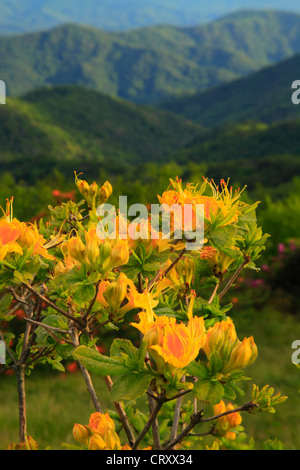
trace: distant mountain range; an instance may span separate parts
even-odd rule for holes
[[[269,123],[291,119],[300,119],[300,105],[293,104],[291,98],[294,91],[291,86],[295,80],[300,80],[300,53],[290,58],[282,61],[275,65],[267,67],[246,77],[216,87],[205,92],[193,94],[181,99],[174,99],[161,103],[161,108],[171,111],[194,121],[205,127],[211,128],[229,123],[236,123],[251,120]]]
[[[73,0],[0,0],[0,9],[1,13],[0,24],[0,34],[26,32],[46,29],[69,22],[89,25],[108,30],[124,30],[156,24],[171,24],[180,26],[197,24],[213,20],[224,15],[243,8],[281,9],[293,11],[300,11],[300,6],[298,0],[257,0],[216,0],[208,2],[199,2],[199,0],[190,0],[186,2],[179,0],[90,0],[81,1]]]
[[[106,32],[94,28],[74,25],[65,25],[43,32],[0,37],[0,78],[6,82],[9,95],[18,96],[45,85],[74,84],[93,88],[106,94],[120,97],[134,102],[155,104],[169,97],[178,96],[205,90],[249,74],[300,52],[300,14],[278,12],[246,11],[233,14],[212,23],[193,27],[183,28],[168,26],[156,26],[125,32]],[[49,2],[34,2],[44,4]]]

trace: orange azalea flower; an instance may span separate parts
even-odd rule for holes
[[[147,311],[139,313],[140,321],[138,324],[130,324],[140,330],[144,335],[144,339],[148,344],[149,354],[153,356],[159,367],[163,367],[163,363],[167,363],[177,368],[183,368],[186,366],[198,356],[200,350],[205,343],[206,333],[203,317],[192,317],[192,310],[194,297],[192,297],[188,314],[189,320],[188,324],[176,323],[176,319],[172,317],[160,316],[156,316],[151,308]]]
[[[90,417],[88,426],[93,436],[89,439],[88,450],[120,450],[121,446],[119,437],[115,431],[115,426],[113,421],[110,417],[108,413],[94,412]]]
[[[18,243],[17,244],[17,240],[21,233],[21,225],[19,221],[14,219],[10,222],[3,218],[0,222],[0,260],[3,260],[7,254],[7,253],[14,252],[22,254],[23,253],[22,249]]]
[[[160,343],[152,346],[151,349],[155,350],[164,360],[166,362],[177,368],[184,368],[198,356],[200,350],[205,342],[205,332],[204,319],[201,317],[196,317],[191,319],[187,325],[183,324],[184,323],[177,324],[175,319],[170,318],[168,323],[163,327],[162,333],[160,336]]]
[[[89,423],[89,427],[93,433],[98,433],[103,436],[104,436],[106,431],[109,429],[111,430],[115,430],[115,425],[113,421],[110,417],[108,413],[95,412],[90,415]]]
[[[220,418],[218,418],[216,425],[216,429],[218,433],[224,436],[228,439],[233,440],[236,438],[236,433],[231,431],[234,427],[235,428],[241,424],[242,420],[241,414],[238,412],[234,412],[236,413],[231,413]],[[222,399],[221,402],[213,407],[214,409],[214,415],[216,416],[223,413],[233,410],[234,406],[230,403],[226,406]]]

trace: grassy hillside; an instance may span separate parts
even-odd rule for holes
[[[230,83],[221,85],[205,92],[191,95],[181,99],[175,99],[166,101],[161,104],[161,108],[166,109],[182,115],[199,123],[206,127],[213,127],[227,123],[244,121],[250,119],[268,123],[288,119],[300,119],[300,107],[293,104],[291,98],[294,91],[291,87],[292,83],[299,78],[300,55],[298,54],[275,65],[267,67],[246,77],[238,79]]]
[[[190,93],[210,88],[224,82],[228,82],[292,55],[300,51],[300,15],[290,13],[249,11],[231,15],[211,23],[195,27],[183,28],[167,26],[156,26],[117,33],[107,32],[89,27],[66,25],[48,31],[0,38],[0,77],[6,82],[8,94],[16,96],[49,84],[77,84],[96,89],[104,93],[117,96],[140,103],[155,103],[170,96]]]
[[[282,196],[286,193],[285,184],[290,183],[295,176],[300,176],[300,144],[299,140],[300,130],[300,119],[292,121],[286,121],[270,124],[254,122],[248,122],[241,124],[230,124],[211,129],[196,137],[192,142],[173,154],[172,158],[180,165],[184,165],[187,161],[206,165],[206,174],[217,181],[221,178],[230,177],[232,181],[238,183],[242,186],[247,185],[251,191],[259,185],[268,190],[272,189],[273,195]]]
[[[177,175],[193,182],[204,175],[217,179],[230,177],[233,182],[248,186],[251,192],[260,184],[278,196],[284,195],[285,185],[290,183],[295,176],[300,174],[300,120],[286,121],[270,124],[249,121],[242,124],[230,124],[206,130],[199,125],[171,113],[105,96],[95,91],[75,86],[59,86],[32,92],[22,98],[9,98],[6,106],[0,107],[0,156],[1,174],[10,173],[16,182],[23,181],[26,185],[35,184],[42,179],[58,171],[70,182],[73,178],[73,171],[83,171],[86,178],[99,178],[114,179],[119,188],[139,195],[146,200],[153,185],[164,188],[168,183],[168,178]],[[9,192],[12,184],[5,179],[2,183]],[[53,179],[46,184],[57,184]]]
[[[0,108],[0,159],[1,171],[12,171],[14,177],[33,182],[49,173],[55,168],[64,172],[89,170],[91,176],[102,167],[121,172],[123,168],[137,161],[159,161],[171,152],[185,145],[195,137],[201,130],[199,126],[167,112],[126,102],[120,99],[107,97],[95,91],[73,86],[57,86],[59,87],[39,90],[19,99],[8,99],[7,105]]]

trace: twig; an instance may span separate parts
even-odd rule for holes
[[[167,275],[180,260],[186,251],[188,249],[184,248],[179,254],[178,256],[171,264],[166,270],[165,272],[160,275],[160,271],[157,272],[155,276],[150,282],[148,285],[149,293],[154,287],[155,283],[158,279],[158,278],[162,279],[166,277]]]
[[[249,263],[250,259],[250,257],[249,256],[245,256],[245,259],[233,275],[224,288],[219,295],[219,299],[221,299],[226,293],[239,275],[243,268]]]
[[[19,439],[20,443],[25,441],[26,436],[27,432],[27,427],[26,404],[25,381],[25,364],[18,364],[15,369],[16,373],[18,389],[19,413]]]
[[[124,409],[121,403],[119,402],[114,402],[114,404],[119,416],[123,427],[127,437],[129,445],[132,447],[135,441],[135,438],[133,434],[132,430],[128,421],[128,419]],[[104,379],[107,387],[109,391],[111,391],[113,384],[112,380],[110,376],[105,376]]]
[[[177,397],[174,413],[173,422],[172,427],[170,440],[173,441],[177,436],[178,428],[180,419],[181,409],[183,397],[185,395],[181,395],[178,399]],[[184,376],[183,379],[185,380]]]
[[[79,366],[87,386],[88,391],[95,408],[97,412],[102,412],[102,408],[96,393],[92,382],[91,377],[87,369],[82,365],[80,361],[78,361]],[[73,345],[75,348],[79,346],[79,342],[77,334],[74,328],[73,331],[71,330],[72,339]]]
[[[152,424],[152,431],[153,439],[154,449],[159,450],[161,447],[159,431],[159,427],[157,417],[156,417]],[[152,413],[155,407],[155,402],[154,398],[150,395],[148,395],[148,399],[149,405],[150,414]]]
[[[52,331],[56,331],[64,334],[68,334],[70,333],[66,330],[61,329],[57,327],[53,327],[42,323],[31,319],[29,318],[24,318],[24,320],[38,326],[42,327],[49,332],[50,335],[58,344],[61,343],[61,339],[52,333]],[[63,342],[64,341],[67,343],[71,344],[73,343],[65,338],[64,338]]]
[[[37,291],[30,285],[26,283],[23,283],[24,286],[37,297],[40,299],[49,306],[56,310],[58,312],[62,314],[62,315],[78,324],[81,328],[82,324],[82,323],[81,319],[74,317],[64,310],[55,304],[46,297],[41,294]]]
[[[99,285],[101,281],[99,280],[95,285],[95,289],[96,291],[94,296],[89,305],[89,306],[86,311],[82,318],[84,322],[85,321],[86,321],[94,306],[97,299],[98,293],[98,291]]]
[[[160,396],[159,400],[156,405],[153,409],[151,413],[148,421],[141,432],[132,446],[132,450],[138,449],[137,448],[144,437],[149,430],[156,418],[165,400],[163,396]]]
[[[183,440],[198,423],[204,423],[216,420],[222,417],[232,413],[240,412],[245,411],[249,412],[253,408],[259,406],[252,402],[248,402],[243,405],[235,409],[227,411],[218,415],[213,416],[208,418],[203,418],[203,410],[200,411],[192,415],[190,419],[190,423],[186,427],[175,439],[165,446],[163,450],[169,450],[173,448],[177,444]]]
[[[32,323],[38,326],[40,326],[46,329],[55,331],[63,333],[70,333],[66,330],[64,330],[60,328],[51,326],[37,321],[30,318],[24,318],[25,321]]]
[[[211,304],[214,298],[217,293],[220,283],[220,282],[219,280],[216,284],[214,289],[209,300],[208,299],[208,304]]]

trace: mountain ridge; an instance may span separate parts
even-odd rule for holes
[[[19,96],[32,90],[48,85],[74,84],[93,88],[105,94],[116,96],[139,103],[155,104],[166,98],[208,89],[225,82],[229,82],[300,52],[300,14],[278,13],[273,11],[259,12],[254,10],[247,13],[240,13],[237,20],[229,16],[209,24],[195,27],[183,28],[168,26],[155,26],[117,33],[99,30],[93,27],[70,24],[59,26],[44,32],[0,37],[0,54],[2,59],[0,67],[0,77],[6,82],[8,94],[12,96]]]
[[[186,117],[208,128],[250,120],[266,123],[300,118],[300,107],[292,103],[292,95],[294,91],[292,84],[295,80],[300,79],[300,53],[271,66],[266,67],[245,77],[240,78],[229,83],[220,85],[202,93],[196,93],[181,99],[168,100],[160,104],[160,109],[165,109]]]

